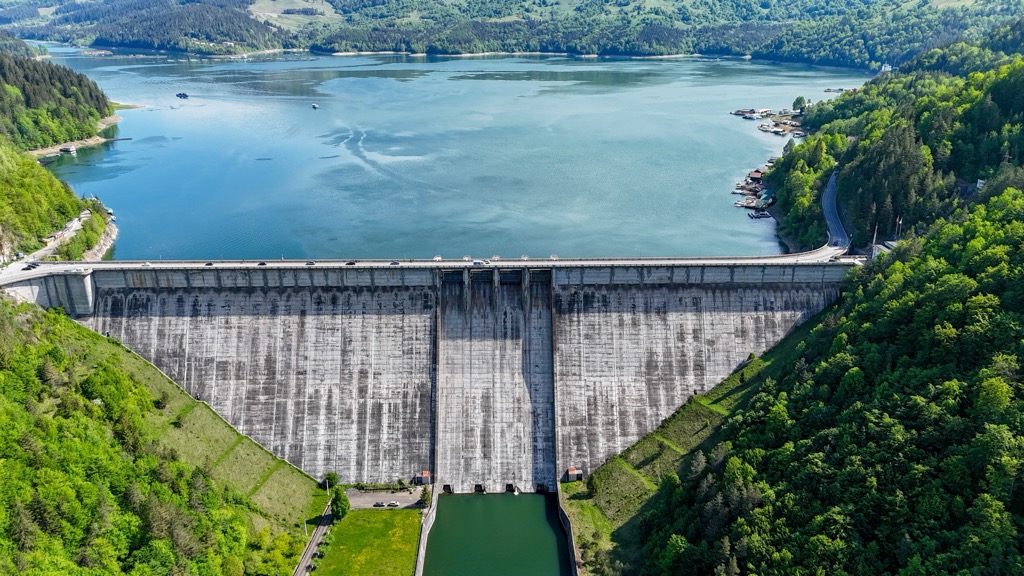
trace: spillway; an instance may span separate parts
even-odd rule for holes
[[[552,323],[550,305],[550,274],[544,283],[537,273],[532,281],[524,277],[529,271],[473,271],[447,273],[440,289],[442,306],[439,317],[438,416],[438,477],[454,492],[486,491],[495,492],[511,488],[532,492],[538,484],[551,488],[555,475],[554,441],[554,387],[552,363]]]

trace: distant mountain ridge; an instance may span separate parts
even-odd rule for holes
[[[0,12],[0,22],[21,37],[62,41],[94,46],[142,48],[209,54],[227,54],[284,48],[308,48],[322,52],[375,51],[445,54],[496,52],[537,52],[637,56],[695,53],[742,56],[877,70],[883,63],[898,64],[921,52],[957,40],[975,38],[999,23],[1024,15],[1024,1],[1004,0],[981,3],[903,3],[896,0],[791,0],[618,0],[600,3],[594,0],[467,0],[459,3],[443,0],[110,0],[95,2],[58,0],[55,10],[31,10],[32,2],[16,0]]]

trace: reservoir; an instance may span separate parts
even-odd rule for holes
[[[117,111],[123,119],[110,136],[126,138],[58,160],[50,168],[80,195],[97,196],[116,212],[119,231],[115,259],[432,258],[506,258],[769,255],[781,252],[773,220],[750,220],[729,192],[748,172],[781,152],[788,138],[757,131],[758,122],[728,114],[739,108],[786,108],[800,95],[815,101],[834,95],[826,89],[859,87],[867,78],[863,73],[730,60],[670,59],[586,59],[558,56],[521,56],[454,58],[371,55],[345,56],[279,55],[260,60],[216,60],[164,54],[99,56],[49,45],[53,60],[89,75],[115,101],[143,107]]]
[[[570,576],[568,545],[557,517],[557,504],[554,497],[536,494],[505,494],[490,495],[466,494],[453,495],[444,494],[439,497],[436,520],[429,535],[423,576],[475,576],[481,574],[496,576]]]

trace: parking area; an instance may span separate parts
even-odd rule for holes
[[[410,490],[393,492],[386,491],[363,492],[353,488],[345,490],[350,502],[351,508],[356,509],[370,509],[375,508],[374,504],[380,502],[384,503],[384,506],[375,507],[380,509],[397,508],[410,508],[415,507],[420,498],[420,487],[415,487]],[[386,506],[392,502],[397,502],[399,506]]]

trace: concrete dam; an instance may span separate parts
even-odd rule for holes
[[[849,264],[760,262],[749,259],[735,262],[503,262],[480,266],[467,262],[413,262],[395,266],[281,262],[264,265],[233,263],[95,263],[86,268],[58,265],[5,285],[9,292],[47,307],[61,307],[97,332],[114,337],[161,369],[192,395],[208,403],[240,431],[316,478],[335,470],[344,483],[393,481],[430,472],[433,481],[456,492],[551,489],[571,466],[588,473],[656,427],[692,395],[710,389],[753,353],[762,354],[798,324],[834,301]]]

